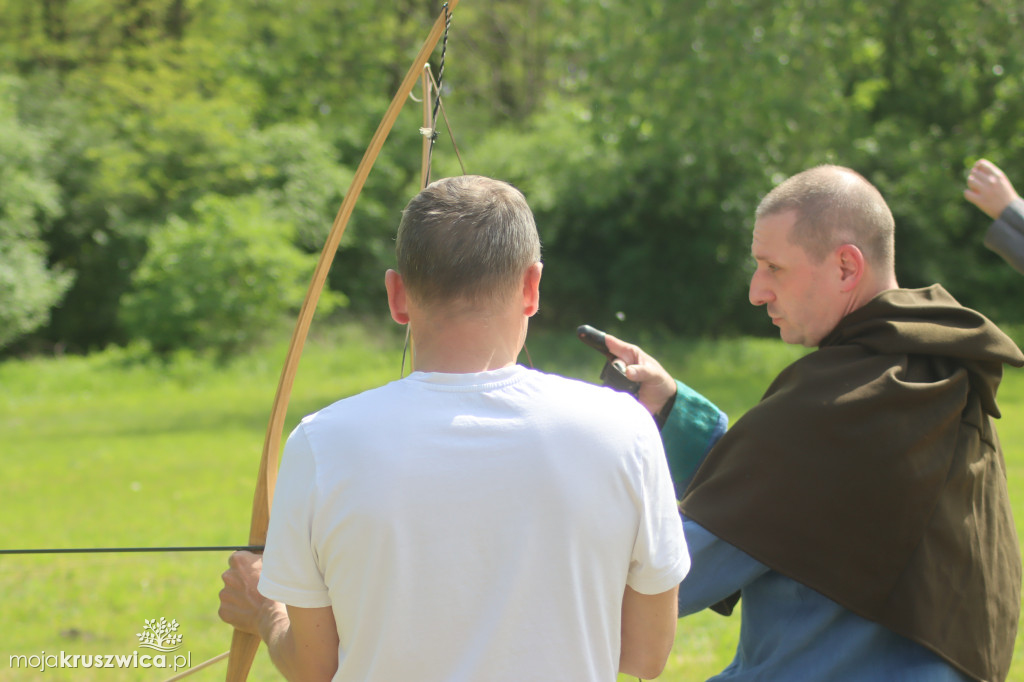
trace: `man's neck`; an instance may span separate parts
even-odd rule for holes
[[[894,273],[889,273],[882,276],[874,277],[865,280],[865,285],[856,293],[846,311],[847,314],[867,304],[882,292],[900,288]]]
[[[415,320],[410,321],[413,355],[413,367],[416,371],[450,373],[476,373],[497,369],[515,364],[525,340],[528,318],[520,316],[450,317],[438,320]]]

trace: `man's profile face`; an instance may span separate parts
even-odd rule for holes
[[[779,327],[782,340],[788,343],[814,347],[836,326],[844,313],[843,302],[835,294],[833,256],[829,256],[820,264],[814,263],[801,246],[790,242],[789,237],[796,219],[794,210],[766,216],[755,223],[751,251],[757,267],[750,281],[749,300],[755,306],[765,305],[774,325]]]

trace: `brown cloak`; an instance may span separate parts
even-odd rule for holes
[[[821,593],[854,612],[922,644],[977,680],[1004,680],[1009,669],[1020,610],[1021,559],[1007,492],[1005,465],[992,420],[999,416],[996,394],[1004,363],[1022,367],[1024,356],[1014,343],[983,315],[959,305],[940,285],[923,289],[886,291],[842,320],[817,350],[784,369],[757,404],[722,437],[694,478],[680,506],[686,516],[773,569]]]

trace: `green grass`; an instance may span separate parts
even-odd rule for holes
[[[162,364],[122,349],[87,356],[0,363],[0,510],[0,547],[49,547],[238,544],[246,541],[251,499],[266,423],[287,345],[283,342],[220,367],[187,353]],[[162,670],[111,670],[17,671],[8,666],[11,655],[144,653],[136,637],[145,619],[176,618],[194,665],[228,649],[231,630],[217,618],[217,594],[226,555],[180,554],[0,556],[0,594],[5,595],[0,624],[0,680],[162,680],[170,675]],[[398,377],[402,342],[397,333],[352,326],[317,331],[309,343],[297,376],[285,433],[303,416],[334,400]],[[802,353],[774,340],[663,341],[647,339],[643,343],[670,371],[714,400],[734,418],[755,402],[776,372]],[[740,621],[706,612],[680,620],[676,646],[662,680],[701,680],[721,670],[733,656]],[[1000,393],[1005,417],[1000,424],[1017,519],[1024,519],[1024,425],[1018,417],[1024,409],[1024,377],[1011,371]],[[529,350],[537,368],[595,381],[603,360],[574,340],[571,330],[563,336],[531,335]],[[278,679],[264,651],[258,657],[250,680]],[[223,662],[189,679],[222,680]],[[1024,682],[1019,651],[1009,679]]]

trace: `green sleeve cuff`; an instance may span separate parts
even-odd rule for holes
[[[682,382],[677,381],[677,391],[672,408],[661,431],[662,438],[677,499],[681,499],[688,485],[710,449],[725,432],[728,425],[728,417],[717,406]]]

